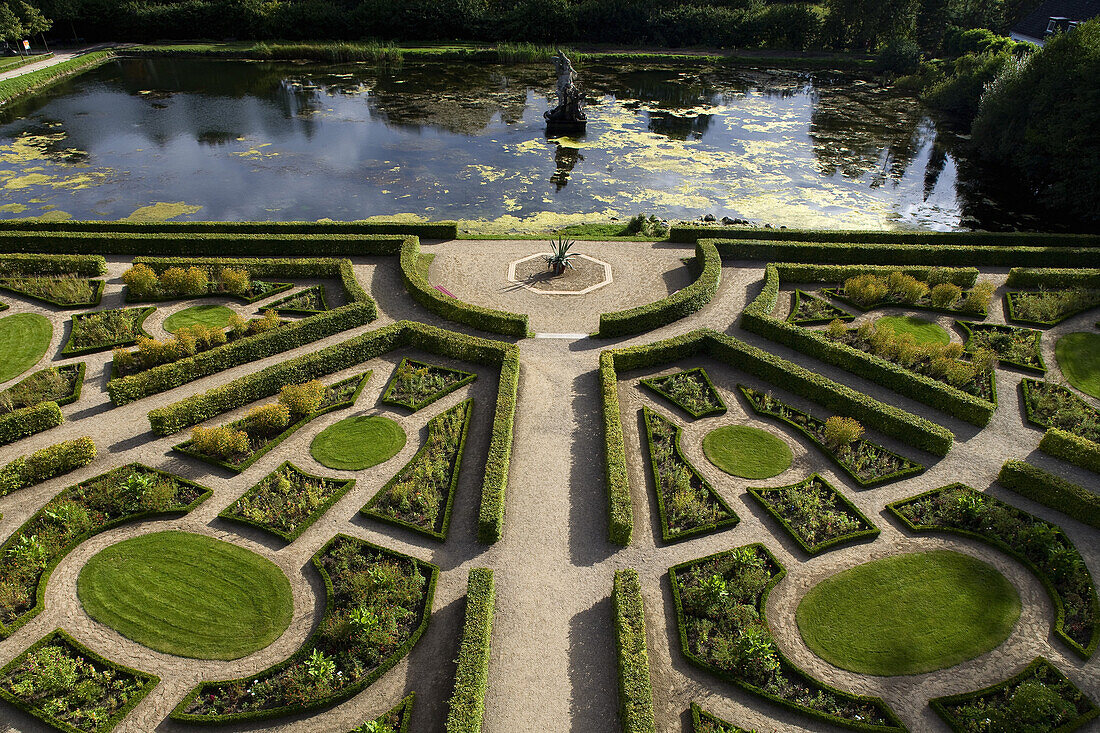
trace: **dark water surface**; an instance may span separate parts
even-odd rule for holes
[[[708,213],[782,225],[831,228],[1000,228],[1027,224],[1019,215],[979,194],[963,173],[967,166],[918,101],[873,84],[831,73],[580,64],[581,83],[589,98],[589,127],[584,138],[547,140],[542,119],[555,85],[549,67],[407,62],[393,70],[358,64],[333,65],[188,59],[118,59],[0,112],[0,217],[53,216],[82,219],[165,218],[220,220],[347,220],[398,214],[436,219],[484,220],[477,227],[503,231],[652,212],[669,219],[693,219]]]

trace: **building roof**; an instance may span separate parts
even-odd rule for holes
[[[1037,8],[1013,28],[1013,33],[1037,39],[1043,39],[1047,28],[1048,22],[1051,17],[1064,17],[1071,21],[1084,21],[1100,15],[1100,0],[1046,0]]]

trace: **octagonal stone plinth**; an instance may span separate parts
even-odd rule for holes
[[[560,275],[556,275],[546,268],[544,254],[537,253],[509,262],[508,281],[519,285],[533,292],[544,295],[585,295],[613,282],[611,266],[605,262],[590,256],[582,254],[573,255],[573,268]]]

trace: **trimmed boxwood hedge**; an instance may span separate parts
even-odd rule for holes
[[[630,309],[600,314],[599,329],[594,335],[598,337],[614,337],[638,334],[664,326],[698,311],[712,299],[716,293],[720,282],[722,261],[712,241],[696,242],[694,267],[699,274],[690,285],[659,300]]]
[[[771,487],[765,488],[751,487],[747,489],[748,493],[761,504],[768,513],[784,528],[807,554],[813,556],[834,548],[862,540],[877,537],[881,530],[844,495],[818,474],[814,474],[797,484],[780,487]],[[766,497],[768,493],[797,487],[816,480],[820,482],[832,492],[835,498],[847,512],[864,524],[866,528],[820,542],[811,546]]]
[[[686,659],[694,665],[753,694],[784,707],[837,726],[859,731],[903,732],[908,729],[881,698],[854,694],[835,688],[808,675],[789,660],[777,646],[774,651],[786,675],[796,673],[809,683],[842,699],[854,700],[874,707],[889,724],[881,726],[831,715],[770,693],[762,688],[745,681],[732,672],[718,667],[696,655],[691,649],[681,600],[677,575],[687,571],[693,566],[735,552],[729,550],[679,564],[669,569],[669,575],[681,649]],[[761,618],[766,618],[767,599],[772,589],[786,574],[785,568],[763,544],[756,543],[744,546],[738,550],[753,550],[764,555],[768,563],[777,569],[760,594],[757,609]]]
[[[122,346],[128,346],[136,343],[139,337],[150,335],[142,329],[144,321],[157,309],[152,306],[142,308],[124,308],[93,311],[73,315],[71,332],[61,352],[66,357],[79,356],[103,351]],[[133,336],[111,342],[80,347],[73,345],[79,321],[112,311],[118,312],[131,311],[141,311],[133,323],[135,331]]]
[[[493,423],[483,482],[479,518],[479,540],[488,544],[499,540],[503,533],[505,492],[507,486],[519,376],[519,348],[513,344],[457,333],[418,322],[400,321],[348,340],[271,366],[170,405],[152,410],[148,415],[152,431],[159,436],[169,435],[222,413],[276,393],[283,385],[320,377],[352,367],[401,347],[408,346],[439,355],[480,364],[496,366],[500,369]]]
[[[720,719],[704,711],[695,701],[690,703],[690,712],[692,720],[693,733],[704,733],[703,725],[705,721],[714,728],[718,728],[724,733],[750,733],[742,728]]]
[[[1094,247],[1100,245],[1100,236],[1091,234],[1034,233],[1030,232],[984,232],[980,231],[962,232],[847,230],[788,229],[675,225],[670,228],[669,242],[690,242],[707,238],[812,242],[825,243],[849,243],[854,244],[881,243],[897,245],[965,245],[989,247],[1013,247],[1027,244],[1049,246]]]
[[[470,304],[443,293],[430,284],[427,274],[429,265],[434,255],[421,255],[419,240],[413,236],[404,240],[400,249],[400,266],[403,283],[414,300],[430,311],[446,319],[482,330],[524,339],[529,335],[528,316]]]
[[[311,563],[325,584],[325,611],[314,630],[297,651],[285,660],[268,668],[235,680],[204,681],[189,692],[169,715],[170,719],[196,724],[219,724],[242,721],[257,721],[304,713],[308,711],[334,706],[356,695],[379,678],[408,653],[427,629],[432,611],[434,594],[440,569],[433,564],[373,544],[361,539],[338,533],[312,556]],[[331,577],[324,568],[320,559],[339,541],[350,541],[387,556],[411,562],[426,576],[426,586],[420,611],[421,621],[405,642],[398,647],[370,673],[336,693],[297,704],[276,708],[219,715],[198,715],[185,712],[191,703],[209,687],[237,683],[246,684],[251,680],[274,674],[308,656],[307,650],[316,648],[313,641],[325,626],[335,599],[335,591]]]
[[[980,427],[987,425],[996,408],[996,403],[969,394],[944,383],[873,355],[828,339],[821,333],[796,326],[771,315],[776,305],[782,266],[770,264],[765,267],[765,282],[761,293],[744,309],[741,322],[743,328],[812,357],[841,368],[937,409]]]
[[[492,630],[495,602],[495,590],[493,570],[484,568],[474,568],[469,571],[464,628],[458,655],[454,691],[450,699],[448,715],[445,729],[447,733],[481,733],[488,682]]]
[[[105,285],[105,281],[101,279],[91,279],[87,281],[93,285],[93,295],[91,299],[85,302],[77,303],[63,302],[41,295],[33,294],[5,280],[0,280],[0,289],[37,301],[65,309],[86,308],[93,308],[100,305]]]
[[[4,496],[14,491],[23,489],[72,471],[92,463],[97,457],[97,447],[90,437],[84,436],[79,438],[58,443],[39,450],[29,455],[16,458],[0,468],[0,496]]]
[[[622,733],[656,733],[643,601],[638,573],[633,569],[617,570],[614,576],[612,599],[614,614],[618,668],[619,714]]]
[[[1040,504],[1061,512],[1072,518],[1096,528],[1100,529],[1100,495],[1021,460],[1009,460],[1003,464],[997,479],[1001,485]]]
[[[1055,589],[1051,581],[1021,550],[991,536],[961,528],[944,525],[916,525],[905,516],[901,508],[941,492],[963,488],[975,490],[959,482],[887,504],[886,509],[899,519],[904,526],[913,532],[940,532],[973,538],[1000,550],[1014,558],[1030,570],[1046,589],[1056,613],[1054,633],[1076,653],[1084,659],[1090,658],[1100,641],[1100,622],[1094,623],[1091,637],[1087,646],[1082,646],[1069,637],[1064,630],[1065,611],[1061,597]],[[1076,548],[1060,527],[991,496],[984,494],[984,501],[990,502],[1044,523],[1063,539],[1067,547]],[[1089,591],[1093,618],[1100,617],[1095,587],[1090,574]]]
[[[378,721],[382,721],[392,716],[397,716],[398,722],[396,728],[389,726],[397,733],[408,733],[412,715],[411,714],[416,695],[416,692],[411,692],[404,698],[393,708],[385,714],[373,720]],[[364,724],[347,733],[357,733],[365,729],[366,723]]]
[[[1100,708],[1079,691],[1065,675],[1046,659],[1038,656],[1020,672],[1008,679],[975,691],[930,699],[929,704],[955,733],[968,733],[971,729],[955,718],[949,710],[949,706],[973,704],[983,697],[993,697],[1003,700],[1011,698],[1010,691],[1029,679],[1044,678],[1048,681],[1052,678],[1073,688],[1080,696],[1078,700],[1070,700],[1077,714],[1071,721],[1051,729],[1052,733],[1065,733],[1076,729],[1100,715]]]
[[[60,425],[65,421],[57,402],[47,401],[30,407],[22,408],[0,416],[0,445],[6,445],[22,438],[27,437]]]
[[[404,407],[415,413],[446,395],[477,379],[477,374],[446,367],[442,367],[406,357],[400,363],[395,370],[380,399],[382,403]],[[443,389],[427,395],[415,404],[397,400],[392,396],[398,376],[404,369],[414,369],[423,367],[452,373],[458,375],[459,379]]]
[[[9,254],[0,255],[0,277],[31,277],[70,276],[93,278],[108,274],[104,255],[29,254]],[[0,230],[9,222],[0,222]]]
[[[703,368],[698,367],[667,375],[642,379],[638,382],[644,387],[680,408],[695,418],[724,414],[728,409],[721,395]],[[697,375],[704,381],[709,395],[716,403],[714,407],[702,410],[693,410],[686,404],[676,399],[666,390],[662,386],[663,382],[672,378],[689,374]]]
[[[291,257],[307,252],[313,257],[393,255],[397,253],[405,237],[394,235],[360,234],[295,234],[277,230],[251,233],[245,232],[172,231],[164,228],[165,223],[149,224],[149,230],[129,231],[51,231],[41,228],[37,223],[33,230],[0,229],[0,251],[23,253],[79,254],[152,256],[215,257],[237,254],[253,257]],[[120,222],[104,222],[115,225]]]
[[[58,628],[29,647],[0,670],[0,679],[5,678],[13,671],[20,666],[25,658],[45,646],[59,644],[67,647],[78,655],[112,671],[115,677],[129,676],[143,683],[132,697],[109,717],[91,730],[95,733],[107,733],[115,728],[159,683],[159,677],[112,661],[94,652],[77,641],[62,629]],[[36,708],[10,692],[4,687],[0,685],[0,697],[26,713],[65,733],[89,733],[89,728],[77,728]]]
[[[220,234],[335,234],[413,236],[435,239],[453,239],[457,237],[457,221],[425,222],[375,221],[334,221],[320,222],[298,221],[277,222],[261,221],[171,221],[149,222],[86,220],[44,221],[33,220],[9,220],[0,222],[0,232],[33,230],[56,232],[98,232]]]
[[[1090,269],[1069,267],[1065,268],[1041,267],[1011,267],[1005,286],[1013,288],[1032,289],[1043,288],[1049,290],[1076,288],[1095,289],[1100,288],[1100,269]]]
[[[645,345],[604,351],[600,355],[600,375],[605,444],[605,463],[609,508],[609,541],[625,546],[629,544],[634,526],[618,391],[619,372],[665,364],[699,354],[705,354],[797,395],[813,401],[834,412],[850,416],[879,431],[914,447],[942,456],[948,453],[955,438],[950,431],[925,419],[879,401],[775,355],[726,335],[704,329]]]
[[[1051,427],[1046,431],[1038,446],[1039,450],[1052,456],[1063,460],[1095,473],[1100,473],[1100,445],[1088,439],[1058,428]]]

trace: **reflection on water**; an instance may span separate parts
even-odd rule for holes
[[[483,219],[505,229],[632,215],[643,210],[673,219],[693,219],[708,213],[790,226],[874,228],[910,227],[948,228],[1020,225],[1020,218],[977,192],[959,171],[967,168],[918,102],[873,84],[833,74],[703,68],[674,70],[632,65],[593,64],[581,69],[590,120],[584,137],[546,139],[542,114],[555,87],[549,66],[410,63],[391,69],[356,64],[334,65],[183,59],[120,59],[51,88],[43,95],[7,107],[0,115],[0,216],[52,215],[115,219],[142,211],[175,211],[193,219],[353,219],[407,212],[433,219]],[[180,202],[173,207],[144,208],[158,202]]]

